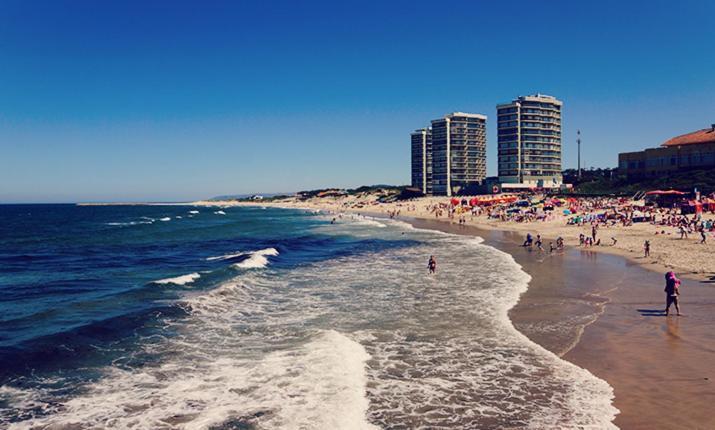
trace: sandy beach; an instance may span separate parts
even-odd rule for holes
[[[679,240],[672,230],[655,236],[656,227],[645,223],[627,227],[617,226],[601,232],[606,238],[617,237],[616,246],[578,247],[578,233],[588,234],[587,227],[567,226],[565,217],[557,216],[547,221],[528,223],[503,222],[467,216],[464,227],[445,218],[437,218],[427,210],[427,206],[446,199],[427,198],[401,203],[375,204],[350,202],[322,198],[308,201],[283,201],[276,203],[202,202],[196,204],[210,206],[254,204],[318,209],[334,213],[358,212],[364,215],[384,216],[400,211],[397,217],[418,227],[481,236],[488,244],[511,254],[532,278],[528,290],[510,313],[513,323],[522,333],[549,350],[601,377],[615,388],[615,406],[621,411],[614,423],[624,429],[715,429],[715,416],[709,409],[715,398],[715,348],[715,334],[711,331],[715,318],[711,310],[715,303],[712,245],[700,245],[695,238]],[[675,269],[680,276],[685,276],[682,298],[684,317],[664,317],[663,272]],[[525,231],[545,237],[546,252],[520,247]],[[548,242],[560,236],[565,239],[566,249],[562,252],[548,253]],[[642,242],[647,239],[652,242],[652,258],[642,259]]]

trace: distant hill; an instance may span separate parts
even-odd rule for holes
[[[247,194],[227,195],[223,195],[214,197],[207,199],[210,201],[218,201],[237,200],[246,199],[251,197],[255,195],[260,195],[266,197],[283,196],[288,195],[292,195],[295,193],[257,193]]]

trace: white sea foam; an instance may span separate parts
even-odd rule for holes
[[[176,219],[181,219],[184,217],[180,216],[175,216]]]
[[[106,225],[115,226],[130,226],[137,225],[152,224],[153,220],[149,221],[140,221],[120,222],[110,222],[106,223]]]
[[[356,219],[355,224],[373,227],[384,228],[387,226],[385,224],[374,219],[369,218],[365,217],[365,218]]]
[[[171,221],[171,217],[162,217],[164,218],[160,218],[159,221],[166,222]]]
[[[269,263],[268,256],[276,256],[280,253],[274,248],[268,248],[258,251],[252,252],[248,258],[240,262],[233,264],[233,267],[243,269],[257,268],[261,268],[266,267]]]
[[[229,356],[215,357],[209,356],[192,363],[167,362],[159,366],[131,371],[108,367],[104,378],[86,388],[87,394],[68,400],[57,414],[33,420],[31,426],[59,428],[79,426],[83,428],[164,428],[205,429],[223,424],[232,419],[245,423],[260,423],[260,428],[369,430],[377,428],[366,421],[367,399],[365,395],[365,362],[370,358],[360,345],[335,330],[317,332],[310,341],[299,347],[275,351],[258,360],[243,360]],[[28,428],[29,422],[10,424],[12,430]]]
[[[190,274],[184,275],[176,277],[153,281],[154,284],[167,285],[165,284],[185,285],[189,283],[193,283],[193,282],[202,276],[198,273],[192,273]]]
[[[219,211],[215,211],[214,214],[221,215],[226,215],[226,213],[224,211],[220,210]]]
[[[43,395],[28,389],[16,394],[18,406],[40,404],[48,414],[10,425],[12,429],[85,427],[206,429],[216,426],[233,427],[252,424],[261,429],[288,428],[334,429],[419,428],[613,429],[612,389],[604,381],[550,353],[518,332],[508,318],[508,311],[526,289],[529,279],[512,257],[467,237],[416,230],[408,233],[419,244],[342,257],[279,271],[247,271],[209,292],[194,291],[180,302],[189,315],[171,323],[173,336],[146,342],[144,354],[156,353],[157,363],[132,369],[105,368],[105,376],[83,389],[81,394],[44,404]],[[244,262],[260,263],[259,258],[278,254],[274,248],[252,252]],[[433,252],[438,256],[438,274],[426,275],[426,257]],[[380,238],[400,238],[404,229],[391,228],[380,231]]]
[[[188,212],[191,214],[199,214],[199,211],[197,210],[192,210]]]
[[[210,257],[206,258],[207,261],[226,260],[233,259],[242,256],[247,255],[247,253],[245,252],[236,252],[238,253],[227,254],[219,256]]]

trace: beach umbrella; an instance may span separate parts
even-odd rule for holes
[[[679,191],[675,190],[669,190],[665,191],[661,190],[653,190],[655,191],[650,191],[645,194],[648,195],[684,195],[687,193]]]

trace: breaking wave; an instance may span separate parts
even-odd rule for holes
[[[193,273],[189,274],[176,277],[153,281],[154,284],[164,285],[169,284],[181,285],[185,285],[189,283],[193,283],[193,282],[202,276],[198,273]]]
[[[252,252],[248,258],[240,262],[233,264],[233,267],[243,269],[261,268],[266,267],[269,263],[268,256],[276,256],[280,253],[274,248],[268,248],[258,251]]]

